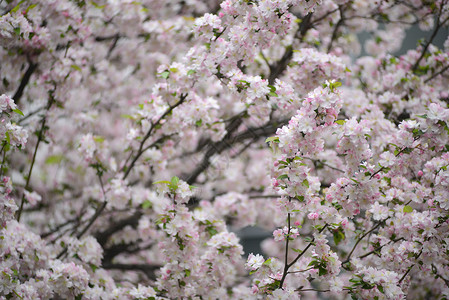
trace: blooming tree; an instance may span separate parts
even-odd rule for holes
[[[107,0],[0,0],[0,295],[2,299],[308,299],[323,297],[327,299],[449,299],[449,38],[441,49],[432,44],[437,33],[449,25],[449,0],[224,0],[117,1]],[[261,243],[265,254],[245,253],[233,229],[256,225],[272,231],[274,236]],[[407,29],[416,24],[431,35],[400,57],[392,54],[401,47]],[[364,31],[371,36],[362,46],[358,36]],[[369,56],[360,56],[362,47]]]

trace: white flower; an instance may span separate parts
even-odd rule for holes
[[[263,264],[265,260],[264,260],[263,256],[262,256],[258,254],[254,255],[253,253],[250,253],[247,260],[246,267],[250,269],[251,270],[256,270],[260,268]]]

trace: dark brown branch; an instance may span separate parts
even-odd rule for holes
[[[127,226],[131,226],[133,227],[137,226],[139,220],[142,215],[142,212],[138,211],[132,215],[119,221],[113,222],[112,226],[105,230],[96,234],[95,237],[100,245],[103,247],[107,242],[110,236],[116,232],[117,232]]]
[[[449,65],[448,65],[444,67],[439,71],[435,73],[424,81],[424,83],[427,83],[435,78],[439,75],[442,74],[449,69]]]
[[[40,235],[41,238],[44,239],[52,234],[57,232],[62,228],[70,224],[77,221],[77,218],[69,220],[60,224],[56,226],[52,229],[47,232],[45,232],[41,234]]]
[[[135,156],[131,162],[129,166],[130,167],[123,166],[123,169],[125,172],[123,179],[127,179],[126,178],[130,173],[135,164],[140,157],[145,151],[144,150],[144,145],[153,132],[163,119],[170,114],[173,110],[174,109],[183,103],[186,99],[187,98],[187,94],[182,94],[179,101],[175,104],[174,105],[169,107],[150,128],[140,144],[139,148]]]
[[[288,269],[296,263],[307,251],[313,244],[315,240],[315,238],[313,238],[311,242],[305,247],[303,251],[300,252],[294,260],[290,263],[286,263],[286,267],[284,269],[283,275],[280,281],[280,285],[281,289],[282,287],[287,275],[288,275]],[[321,233],[327,228],[328,224],[325,224],[319,231],[319,233]]]
[[[269,65],[270,73],[268,79],[270,86],[274,83],[275,79],[279,77],[286,69],[293,55],[293,46],[288,46],[285,51],[281,59],[274,65]],[[304,18],[298,30],[297,34],[300,38],[304,37],[307,32],[312,26],[311,22],[312,13],[308,13]]]
[[[369,256],[370,255],[379,251],[384,247],[391,243],[395,243],[399,241],[404,240],[404,238],[397,238],[399,239],[392,240],[382,245],[381,245],[373,250],[358,257],[360,259],[362,259]]]
[[[232,132],[228,132],[227,136],[219,142],[211,144],[208,150],[204,156],[201,162],[196,169],[189,174],[182,176],[188,184],[192,184],[196,182],[198,176],[209,167],[210,163],[209,159],[215,154],[219,154],[225,150],[232,147],[235,144],[244,141],[248,139],[256,139],[261,137],[265,137],[271,134],[274,134],[279,126],[286,124],[287,120],[283,120],[279,122],[271,122],[263,126],[256,128],[250,128],[244,132],[233,137],[229,135]]]
[[[369,234],[375,230],[384,222],[389,218],[385,218],[387,219],[381,221],[368,231],[363,234],[356,242],[349,254],[345,261],[341,263],[343,264],[348,263],[353,253],[360,242]]]
[[[15,103],[18,104],[23,94],[25,88],[29,82],[30,79],[32,75],[35,71],[37,67],[37,64],[35,64],[30,61],[29,60],[29,64],[28,68],[23,76],[19,86],[13,97],[12,97]]]
[[[438,13],[437,19],[437,23],[433,32],[431,36],[424,47],[420,56],[411,69],[413,72],[417,70],[421,61],[424,57],[429,47],[433,40],[436,36],[439,30],[449,18],[449,17],[447,18],[442,22],[440,22],[440,18],[443,6],[444,5],[441,5],[439,15]]]
[[[327,49],[327,53],[329,53],[331,51],[333,44],[337,37],[339,28],[343,25],[345,19],[343,13],[344,11],[342,6],[339,6],[340,16],[340,18],[334,28],[330,42]]]
[[[108,50],[106,57],[106,59],[109,59],[112,53],[115,48],[120,37],[120,35],[118,34],[116,34],[113,39],[113,41],[111,45]]]
[[[280,287],[282,288],[284,280],[289,272],[288,273],[289,266],[288,261],[289,245],[291,226],[291,216],[289,212],[288,214],[287,221],[288,231],[286,239],[286,243],[285,256],[284,261],[285,259],[284,265],[283,276],[280,283]],[[291,198],[290,197],[289,202],[291,202]]]
[[[47,114],[46,116],[46,113],[43,117],[41,123],[42,121],[41,127],[38,132],[38,139],[34,150],[32,159],[26,182],[22,196],[20,206],[16,216],[17,222],[20,222],[21,215],[25,201],[25,191],[29,189],[30,181],[38,149],[41,142],[45,138],[44,136],[44,132],[46,129]],[[54,101],[53,94],[54,90],[50,92],[49,98],[46,109],[47,113],[49,111]]]
[[[399,285],[405,278],[413,268],[416,264],[416,263],[412,265],[411,265],[401,278],[398,282]],[[416,257],[417,260],[421,255],[423,252],[423,251],[422,249]]]

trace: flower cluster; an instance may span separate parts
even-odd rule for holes
[[[0,0],[0,297],[8,299],[274,299],[418,299],[449,298],[449,92],[449,39],[438,46],[438,37],[449,24],[449,1],[299,0],[200,0],[134,1]],[[261,244],[263,254],[249,248],[240,230],[253,225],[271,232]],[[413,24],[430,33],[416,48],[397,53]]]

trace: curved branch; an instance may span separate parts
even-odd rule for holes
[[[189,94],[181,94],[180,100],[175,104],[174,105],[169,107],[150,128],[145,136],[142,140],[139,146],[139,148],[134,158],[131,162],[128,168],[125,164],[121,171],[125,171],[123,178],[124,180],[129,175],[136,162],[145,151],[144,146],[145,143],[149,138],[153,132],[163,119],[168,115],[177,107],[183,103],[186,99],[188,95]],[[127,160],[128,161],[129,157]]]
[[[29,82],[30,79],[32,75],[35,71],[37,67],[37,64],[35,64],[30,61],[29,60],[29,65],[23,77],[17,90],[12,98],[17,105],[19,101],[23,94],[25,88]]]

